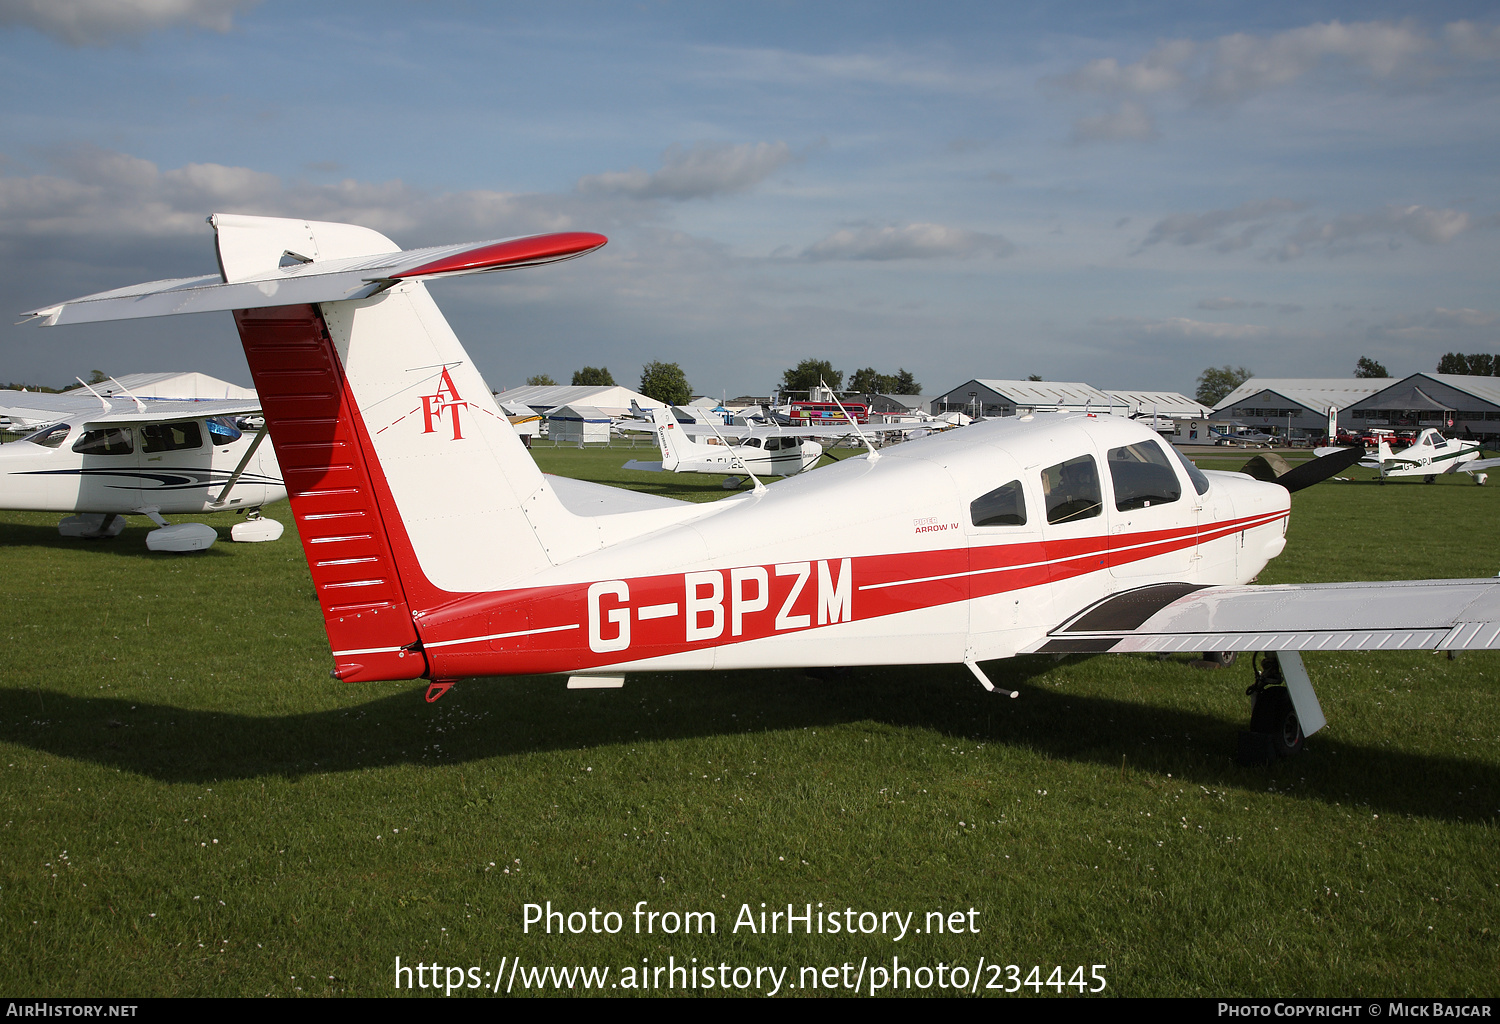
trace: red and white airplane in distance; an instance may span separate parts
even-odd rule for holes
[[[1500,647],[1500,579],[1247,587],[1284,545],[1291,490],[1337,471],[1322,460],[1275,483],[1196,469],[1146,427],[1118,417],[1046,413],[986,422],[920,439],[703,505],[541,474],[426,289],[427,280],[570,260],[606,244],[601,234],[569,232],[408,251],[366,227],[215,214],[219,274],[120,288],[32,312],[45,325],[232,309],[291,500],[341,681],[429,678],[429,701],[461,677],[560,673],[575,687],[618,686],[631,671],[961,663],[993,690],[979,663],[1031,652],[1279,651],[1287,686],[1263,691],[1287,753],[1324,721],[1295,651]]]

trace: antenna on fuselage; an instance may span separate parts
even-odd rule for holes
[[[878,452],[860,427],[856,419],[847,412],[838,398],[836,393],[820,377],[820,386],[829,392],[829,394],[842,413],[854,428],[868,449],[870,462],[877,460],[880,456]]]

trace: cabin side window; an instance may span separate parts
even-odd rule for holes
[[[1041,480],[1047,508],[1048,524],[1075,522],[1099,516],[1102,504],[1102,495],[1096,463],[1092,456],[1085,455],[1064,462],[1042,471]]]
[[[179,450],[196,449],[202,447],[202,435],[197,421],[179,421],[166,423],[150,424],[139,427],[143,452],[153,454]]]
[[[107,428],[84,432],[73,446],[72,451],[87,455],[129,455],[135,451],[130,430],[126,428]]]
[[[1120,511],[1134,510],[1174,502],[1181,498],[1181,485],[1170,461],[1157,443],[1148,441],[1112,449],[1108,453],[1108,462],[1113,483],[1116,507]]]
[[[971,502],[971,523],[977,527],[1012,525],[1025,525],[1027,520],[1024,497],[1020,481],[1016,480],[990,491]]]
[[[743,443],[743,447],[757,448],[761,448],[761,439],[753,437],[746,439]]]

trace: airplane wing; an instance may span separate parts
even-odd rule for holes
[[[160,422],[216,416],[237,416],[261,412],[261,402],[257,399],[187,400],[142,399],[139,406],[132,400],[118,396],[101,400],[86,392],[81,395],[74,393],[57,394],[10,391],[0,391],[0,415],[29,422],[52,422],[82,415],[87,416],[90,423],[131,423]]]
[[[1458,467],[1458,471],[1470,473],[1479,472],[1485,472],[1489,470],[1500,466],[1500,458],[1491,458],[1487,459],[1481,459],[1471,460],[1462,464]]]
[[[1205,651],[1436,650],[1490,649],[1500,645],[1500,578],[1480,579],[1219,587],[1198,587],[1188,584],[1162,584],[1111,595],[1069,619],[1024,653],[1096,653]]]
[[[219,275],[162,280],[90,295],[25,313],[40,326],[150,317],[184,313],[270,307],[364,298],[378,293],[403,280],[426,280],[539,265],[581,256],[607,243],[604,236],[587,232],[563,232],[467,244],[442,246],[297,264],[226,283]]]

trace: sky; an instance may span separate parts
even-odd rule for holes
[[[212,212],[340,220],[374,227],[406,247],[564,230],[602,231],[610,245],[562,265],[435,283],[431,290],[493,388],[599,365],[630,386],[652,359],[680,363],[698,394],[769,394],[786,368],[815,357],[842,369],[910,370],[932,395],[977,378],[1042,378],[1191,393],[1202,369],[1231,363],[1267,377],[1349,377],[1365,355],[1399,375],[1434,369],[1445,351],[1495,351],[1500,319],[1500,20],[1492,3],[1112,3],[458,2],[291,3],[275,0],[0,0],[0,307],[0,379],[57,386],[87,374],[191,369],[251,383],[228,313],[48,329],[12,325],[25,310],[142,280],[213,273]]]

